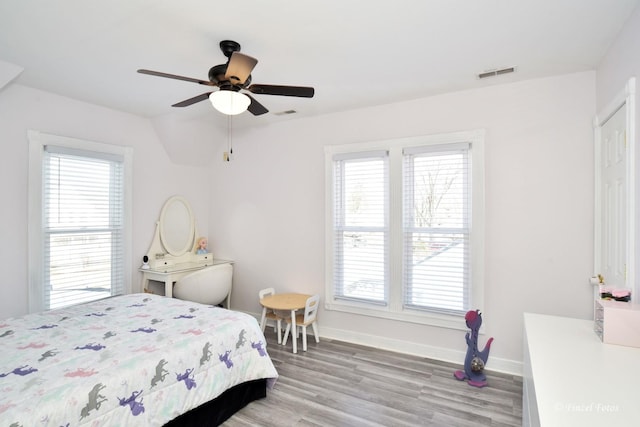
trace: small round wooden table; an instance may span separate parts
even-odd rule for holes
[[[296,334],[296,311],[300,309],[304,309],[306,304],[307,299],[311,297],[311,295],[296,293],[284,293],[282,294],[276,294],[265,297],[260,300],[260,304],[265,307],[273,310],[290,311],[291,313],[291,333]],[[292,334],[293,353],[297,353],[297,341]],[[278,331],[278,335],[280,335],[280,331]]]

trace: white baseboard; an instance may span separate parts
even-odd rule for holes
[[[343,329],[329,328],[319,325],[319,331],[320,339],[324,338],[352,343],[422,357],[460,364],[461,368],[464,362],[466,351],[455,350],[429,345],[399,340],[368,334],[359,333]],[[494,357],[490,357],[488,364],[487,370],[522,376],[523,368],[522,362],[506,359]],[[259,321],[260,315],[253,313],[249,313],[256,317]]]
[[[462,366],[464,362],[466,351],[453,350],[435,346],[399,340],[367,334],[357,333],[347,330],[328,328],[319,328],[320,337],[323,337],[382,349],[422,357],[454,363],[458,363]],[[487,370],[522,376],[522,363],[506,359],[490,357]]]

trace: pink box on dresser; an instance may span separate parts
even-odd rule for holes
[[[606,300],[596,299],[594,307],[594,328],[603,343],[634,347],[640,348],[640,305],[629,302],[622,302],[611,300]]]

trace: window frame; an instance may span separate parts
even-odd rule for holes
[[[27,134],[29,143],[29,180],[28,187],[29,217],[28,222],[29,262],[29,272],[28,276],[29,286],[29,313],[39,312],[50,309],[46,306],[43,278],[44,274],[44,235],[42,227],[43,209],[43,163],[45,156],[45,147],[49,145],[91,153],[122,156],[123,160],[124,172],[124,252],[123,256],[124,284],[124,293],[130,293],[132,288],[131,282],[132,264],[131,258],[132,246],[132,162],[133,148],[60,136],[29,130]]]
[[[465,325],[457,314],[427,310],[405,308],[403,304],[404,241],[403,234],[403,150],[419,147],[464,143],[472,145],[469,153],[471,164],[472,202],[470,240],[470,277],[472,282],[470,300],[470,308],[484,310],[484,224],[485,220],[484,191],[484,176],[485,172],[484,147],[485,129],[474,130],[394,139],[325,146],[325,310],[336,311],[441,327],[465,330]],[[374,305],[361,302],[334,298],[334,220],[334,190],[333,157],[339,155],[363,153],[385,149],[389,154],[389,255],[389,276],[388,303],[384,305]]]
[[[338,203],[334,198],[334,206],[335,212],[333,225],[335,248],[342,247],[344,240],[343,235],[345,231],[372,233],[380,233],[384,243],[382,256],[384,263],[382,274],[383,283],[382,292],[384,297],[382,302],[374,298],[347,296],[344,292],[334,293],[334,298],[361,302],[365,305],[373,304],[380,305],[386,305],[388,300],[389,284],[389,275],[388,266],[390,265],[388,248],[389,226],[389,191],[388,184],[389,166],[388,151],[359,152],[354,156],[349,153],[347,155],[337,154],[332,158],[332,163],[341,162],[341,168],[333,167],[334,179],[338,174],[341,181],[334,180],[334,195],[340,193],[342,203]],[[379,177],[382,181],[382,213],[383,217],[381,223],[377,225],[354,226],[345,224],[349,216],[346,210],[347,204],[344,198],[345,175],[347,162],[365,162],[369,160],[381,160],[381,173]],[[344,289],[344,269],[334,270],[334,289]]]

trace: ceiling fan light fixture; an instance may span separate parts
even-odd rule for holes
[[[220,90],[210,94],[209,98],[214,108],[220,112],[227,115],[237,115],[247,110],[251,102],[250,98],[246,95],[242,93],[229,90]]]
[[[220,41],[220,47],[223,53],[228,59],[227,63],[215,65],[209,69],[208,80],[204,80],[140,68],[138,73],[190,82],[211,87],[216,87],[220,90],[216,92],[209,91],[174,104],[171,107],[186,107],[205,100],[209,98],[215,108],[220,112],[228,116],[236,115],[248,110],[253,116],[259,116],[270,111],[250,95],[239,93],[242,88],[251,94],[314,98],[314,87],[282,85],[258,84],[252,84],[251,72],[257,63],[257,59],[239,53],[240,49],[239,43],[229,40]]]

